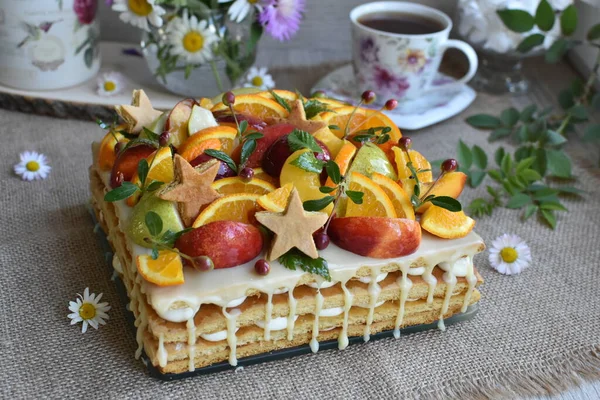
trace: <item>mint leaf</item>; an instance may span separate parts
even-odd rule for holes
[[[276,102],[283,107],[289,112],[291,111],[291,108],[288,102],[284,99],[278,95],[272,90],[269,91],[269,92],[273,97]]]
[[[306,119],[311,119],[323,112],[327,111],[331,111],[328,105],[319,101],[315,99],[311,99],[304,103],[304,108],[306,116]]]
[[[152,180],[152,181],[145,189],[146,192],[152,192],[157,190],[165,183],[160,181],[154,180]]]
[[[577,28],[578,16],[576,7],[572,3],[562,12],[560,17],[561,31],[565,36],[569,36],[573,34]]]
[[[502,126],[501,120],[496,117],[486,114],[478,114],[469,117],[465,120],[468,124],[476,128],[485,129],[491,129],[498,128]]]
[[[336,188],[325,186],[323,186],[319,188],[319,191],[326,194],[331,193],[336,190]]]
[[[143,131],[146,138],[152,141],[157,142],[159,141],[159,134],[157,134],[145,127],[143,127]]]
[[[313,259],[300,251],[294,248],[278,258],[278,260],[282,265],[288,269],[293,270],[299,269],[306,272],[321,276],[328,281],[332,281],[328,267],[327,261],[320,257],[316,259]]]
[[[244,136],[244,139],[247,140],[257,140],[263,138],[264,136],[262,133],[258,132],[252,132]]]
[[[325,208],[326,207],[335,200],[335,197],[331,196],[326,196],[320,199],[310,200],[308,200],[303,202],[303,208],[307,211],[319,211]]]
[[[235,163],[231,158],[230,156],[223,152],[218,150],[210,149],[206,149],[204,153],[225,163],[230,167],[233,171],[238,172],[238,169]]]
[[[246,140],[243,142],[240,154],[240,168],[244,167],[249,158],[255,150],[257,146],[257,144],[256,140],[250,139],[251,140]]]
[[[163,222],[160,216],[156,212],[152,211],[148,211],[145,216],[145,224],[148,229],[150,235],[154,237],[159,235],[163,228]]]
[[[357,191],[353,191],[347,190],[345,193],[351,201],[355,202],[354,203],[359,205],[363,203],[363,199],[364,193],[362,192]]]
[[[244,120],[239,123],[239,131],[242,136],[246,131],[248,127],[248,121],[246,120]]]
[[[334,184],[338,185],[341,181],[341,173],[339,167],[336,162],[329,160],[325,165],[325,167],[327,174]]]
[[[430,200],[431,203],[437,206],[445,209],[452,212],[460,212],[462,209],[462,205],[455,199],[451,197],[447,196],[436,196]]]
[[[288,135],[287,139],[289,148],[293,152],[306,148],[316,153],[322,153],[323,150],[316,141],[316,139],[309,133],[305,131],[295,129]]]
[[[458,148],[458,152],[457,156],[459,164],[463,169],[469,169],[473,162],[473,158],[472,153],[469,147],[461,140],[459,140]]]
[[[126,199],[141,189],[136,185],[128,181],[124,181],[120,186],[106,193],[104,197],[104,201],[109,202],[114,202]]]
[[[325,163],[317,159],[316,158],[313,153],[309,151],[304,153],[300,155],[297,159],[293,160],[291,164],[299,168],[309,172],[317,173],[321,173],[322,170]]]
[[[138,178],[139,178],[143,188],[144,185],[149,171],[149,166],[147,160],[145,159],[141,159],[138,164],[137,168]]]
[[[497,13],[506,27],[511,30],[515,32],[522,33],[529,31],[534,28],[534,17],[527,12],[526,11],[514,9],[514,10],[507,9],[503,10],[497,10]]]
[[[547,32],[551,30],[554,25],[555,20],[555,16],[554,11],[552,7],[547,0],[541,0],[537,8],[535,16],[535,24],[543,31]]]
[[[159,252],[157,247],[155,245],[152,249],[151,253],[151,257],[153,260],[157,260],[159,256]]]

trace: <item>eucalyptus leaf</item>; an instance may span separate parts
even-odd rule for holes
[[[560,20],[561,30],[564,36],[568,36],[572,35],[575,31],[577,27],[578,19],[578,15],[576,7],[572,3],[561,13]]]
[[[106,193],[104,197],[104,201],[109,202],[113,202],[123,200],[131,196],[136,192],[140,190],[138,186],[128,181],[124,181],[120,186]]]
[[[533,16],[527,12],[522,10],[514,9],[505,9],[503,10],[498,10],[497,13],[506,27],[511,30],[515,32],[522,33],[530,31],[535,25]]]
[[[331,196],[326,196],[320,199],[310,200],[308,200],[303,202],[303,206],[306,211],[312,211],[314,212],[322,210],[334,201],[335,197]]]
[[[255,150],[257,146],[257,144],[256,140],[249,139],[251,140],[245,140],[242,146],[240,154],[240,167],[241,169],[245,165],[249,158]]]
[[[434,205],[440,207],[452,212],[459,212],[462,210],[462,206],[459,201],[451,197],[447,196],[436,196],[429,201]]]
[[[208,149],[203,152],[206,154],[223,162],[229,166],[233,171],[238,172],[238,168],[235,163],[231,158],[230,156],[223,152],[218,150],[210,149]]]

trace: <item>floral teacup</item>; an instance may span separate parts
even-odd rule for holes
[[[449,34],[452,28],[452,21],[446,14],[433,8],[414,3],[390,1],[384,1],[364,4],[353,9],[350,14],[353,39],[353,64],[358,87],[361,92],[365,90],[374,90],[381,101],[392,97],[399,101],[399,108],[414,108],[414,102],[420,103],[432,93],[442,91],[457,90],[474,76],[478,65],[477,55],[472,47],[465,42],[449,39]],[[401,14],[408,16],[416,16],[433,21],[440,26],[440,30],[432,33],[418,34],[395,33],[373,29],[360,23],[361,17],[370,14],[378,14],[382,15]],[[445,84],[433,81],[439,68],[445,50],[453,47],[463,51],[469,62],[469,69],[466,75],[457,81],[451,80]],[[430,108],[437,104],[430,104]]]

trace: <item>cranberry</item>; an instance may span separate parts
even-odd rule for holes
[[[165,147],[168,145],[168,141],[170,136],[170,134],[167,130],[159,135],[159,144],[161,147]]]
[[[442,172],[451,172],[457,169],[458,168],[458,164],[457,160],[453,159],[447,159],[441,164],[441,168]]]
[[[193,257],[191,262],[193,267],[197,270],[202,271],[209,271],[214,269],[214,263],[210,257],[206,256],[195,256],[197,257]]]
[[[119,171],[115,172],[117,173],[111,175],[111,180],[110,185],[112,188],[116,188],[121,186],[124,180],[124,176],[123,172]]]
[[[270,271],[270,267],[269,263],[265,260],[264,259],[260,259],[255,263],[254,267],[257,274],[262,275],[267,275]]]
[[[407,151],[411,148],[412,144],[412,141],[410,137],[404,136],[403,137],[399,139],[398,146],[405,151]]]
[[[361,97],[365,105],[366,104],[370,104],[376,99],[376,95],[374,91],[370,90],[367,90],[362,93]]]
[[[394,110],[397,106],[398,105],[398,101],[395,99],[388,99],[390,100],[386,101],[384,108],[389,111],[390,111]]]
[[[243,179],[247,181],[251,180],[252,179],[254,175],[254,171],[252,168],[246,167],[240,171],[239,176]]]
[[[330,240],[328,234],[322,231],[319,231],[312,235],[315,242],[316,248],[319,250],[323,250],[327,248],[330,243]]]
[[[233,92],[229,91],[222,96],[222,101],[224,105],[229,106],[235,104],[235,96]]]

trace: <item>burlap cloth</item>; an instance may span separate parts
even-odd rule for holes
[[[600,378],[600,311],[599,180],[579,167],[573,169],[586,193],[585,200],[567,199],[568,214],[560,214],[557,230],[551,231],[534,219],[521,224],[518,212],[498,209],[492,217],[479,219],[476,229],[488,242],[504,232],[519,234],[530,246],[535,264],[519,276],[503,276],[490,269],[486,252],[475,259],[486,282],[482,289],[481,311],[473,320],[454,325],[445,332],[436,330],[352,346],[343,351],[328,351],[216,374],[167,383],[149,378],[142,362],[134,360],[135,339],[128,326],[105,260],[86,207],[89,196],[87,168],[90,162],[90,143],[103,137],[101,131],[94,123],[47,118],[0,110],[1,201],[0,224],[0,385],[3,398],[195,398],[461,398],[510,397],[554,393],[587,379]],[[469,128],[463,121],[466,114],[498,110],[507,106],[508,99],[481,95],[467,112],[443,123],[412,135],[416,147],[432,160],[453,155],[459,138],[492,151],[484,134]],[[82,335],[79,326],[69,326],[67,303],[87,286],[113,305],[107,325]],[[23,182],[11,172],[21,151],[36,150],[47,154],[53,169],[46,181]],[[464,192],[464,202],[486,191],[482,188]],[[315,80],[296,83],[303,90]]]

